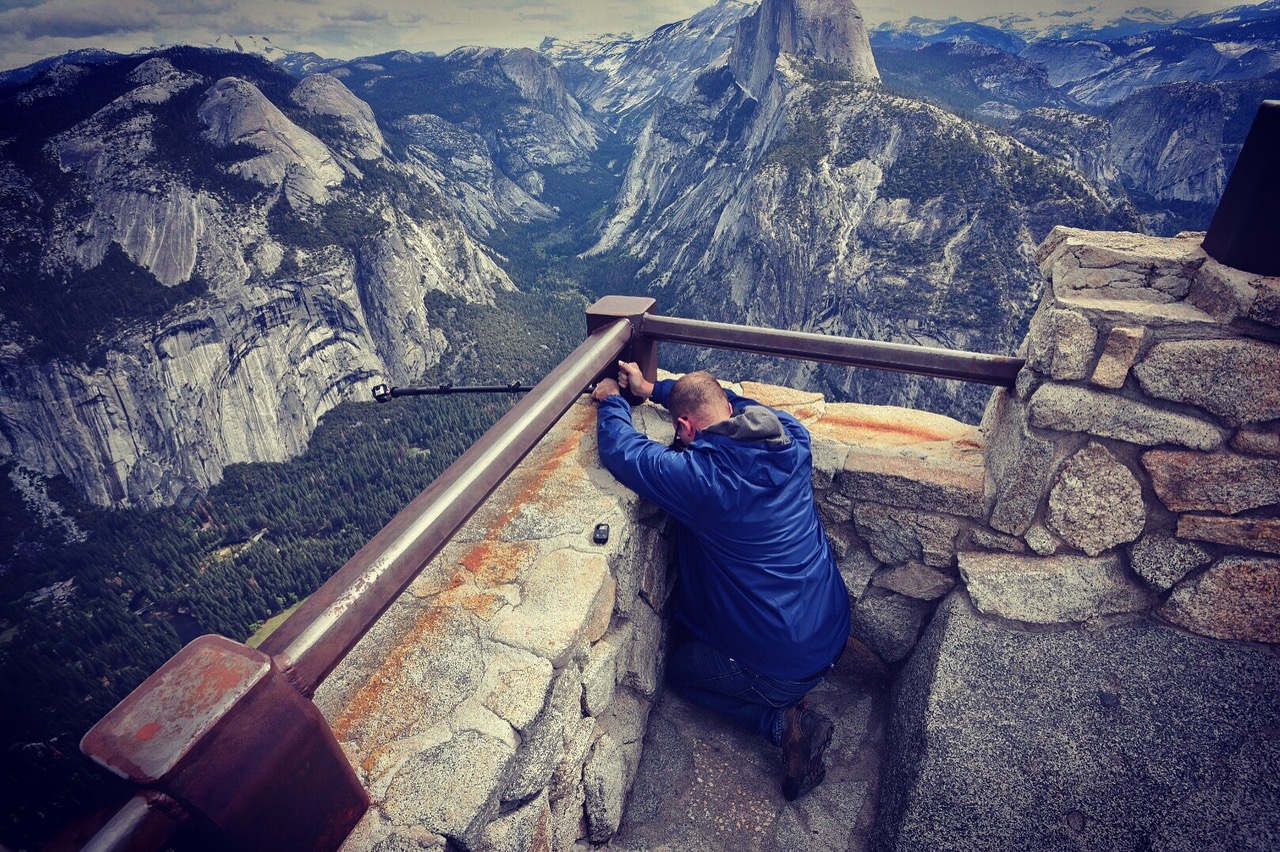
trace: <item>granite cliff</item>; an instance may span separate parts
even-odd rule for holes
[[[476,242],[442,198],[385,156],[385,141],[370,109],[336,78],[319,74],[299,84],[257,59],[179,48],[147,58],[124,58],[88,67],[65,65],[4,93],[3,205],[16,226],[5,233],[4,349],[0,359],[0,449],[34,471],[65,474],[95,502],[155,506],[217,481],[226,463],[285,459],[301,449],[320,415],[380,377],[402,382],[419,376],[438,360],[446,338],[423,306],[423,293],[435,289],[481,303],[512,284],[489,252]],[[74,76],[73,94],[57,84]]]
[[[739,0],[722,0],[688,19],[664,26],[641,38],[629,34],[574,41],[546,38],[538,49],[553,62],[580,101],[592,108],[611,126],[630,139],[640,131],[656,104],[666,99],[681,101],[689,94],[698,75],[707,68],[724,63],[734,43],[739,22],[753,10],[753,5]]]
[[[1059,222],[1102,224],[1127,217],[1080,176],[987,127],[883,90],[856,8],[849,2],[810,3],[783,0],[764,4],[741,27],[727,65],[704,72],[686,101],[659,109],[640,136],[623,186],[594,253],[623,252],[644,259],[639,278],[661,296],[664,309],[685,316],[992,352],[1012,352],[1039,293],[1039,275],[1031,260],[1036,242]],[[749,370],[764,379],[804,386],[815,380],[821,387],[867,401],[913,404],[926,396],[915,383],[883,385],[880,377],[818,368],[753,364]],[[974,417],[982,401],[957,387],[927,391],[929,407]],[[710,362],[733,373],[748,369],[733,357],[721,356]]]

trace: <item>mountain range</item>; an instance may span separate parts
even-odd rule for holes
[[[210,486],[230,462],[289,458],[328,409],[384,380],[405,384],[430,376],[461,377],[484,362],[484,345],[456,316],[496,311],[517,288],[539,300],[591,299],[605,291],[652,293],[669,314],[1004,353],[1016,347],[1040,293],[1033,249],[1055,224],[1168,232],[1205,227],[1260,98],[1277,97],[1278,1],[1180,21],[1150,10],[1110,19],[913,21],[868,30],[851,0],[722,0],[695,16],[644,35],[544,41],[539,49],[461,48],[442,56],[401,51],[351,60],[329,59],[247,36],[129,56],[84,50],[0,76],[0,211],[11,224],[0,237],[0,452],[44,475],[63,474],[98,504],[159,506]],[[807,386],[868,402],[911,404],[973,419],[985,390],[833,368],[674,351],[667,362]],[[515,312],[508,319],[537,336],[538,317]]]

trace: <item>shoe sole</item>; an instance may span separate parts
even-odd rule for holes
[[[804,766],[800,768],[797,778],[789,772],[783,783],[784,798],[789,801],[793,801],[807,793],[820,784],[825,776],[825,766],[823,762],[823,756],[833,737],[834,725],[824,717],[819,716],[816,720],[818,727],[809,733],[808,758]]]
[[[820,717],[819,720],[821,727],[815,731],[809,762],[809,770],[806,774],[805,781],[801,786],[797,794],[797,799],[809,792],[817,786],[824,780],[826,768],[823,759],[824,755],[832,740],[835,726],[829,721]]]

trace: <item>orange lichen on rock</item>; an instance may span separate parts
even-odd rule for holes
[[[506,602],[502,597],[492,593],[486,592],[470,594],[460,601],[463,608],[480,619],[488,621],[499,611]]]
[[[868,446],[891,446],[937,442],[963,442],[970,446],[981,447],[982,443],[977,429],[948,417],[931,413],[887,406],[873,406],[851,403],[829,404],[823,416],[809,427],[814,432],[848,444]]]
[[[568,436],[553,448],[546,459],[539,462],[530,474],[522,474],[519,469],[506,483],[516,490],[514,494],[504,496],[505,510],[496,518],[486,538],[495,539],[499,531],[515,517],[527,504],[546,505],[546,501],[538,501],[547,484],[560,470],[566,459],[578,449],[584,436],[584,430],[573,428]]]
[[[402,738],[415,714],[401,712],[395,701],[396,687],[405,682],[407,672],[411,666],[411,657],[422,653],[424,647],[440,643],[449,629],[446,607],[424,607],[418,613],[413,625],[383,657],[382,662],[360,688],[347,700],[341,713],[332,723],[333,732],[340,741],[357,739],[368,756],[362,763],[367,771],[371,769],[377,747]]]
[[[526,543],[508,543],[487,538],[471,549],[461,560],[462,567],[473,576],[479,585],[489,588],[514,582],[519,575],[521,569],[531,563],[536,554],[536,550],[533,545]]]

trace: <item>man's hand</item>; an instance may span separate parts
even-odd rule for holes
[[[600,402],[609,396],[620,394],[619,384],[612,379],[606,378],[599,381],[592,394],[593,400]]]
[[[634,362],[619,362],[618,385],[624,389],[628,389],[637,399],[646,400],[651,396],[655,384],[646,380],[643,375],[640,367]]]

